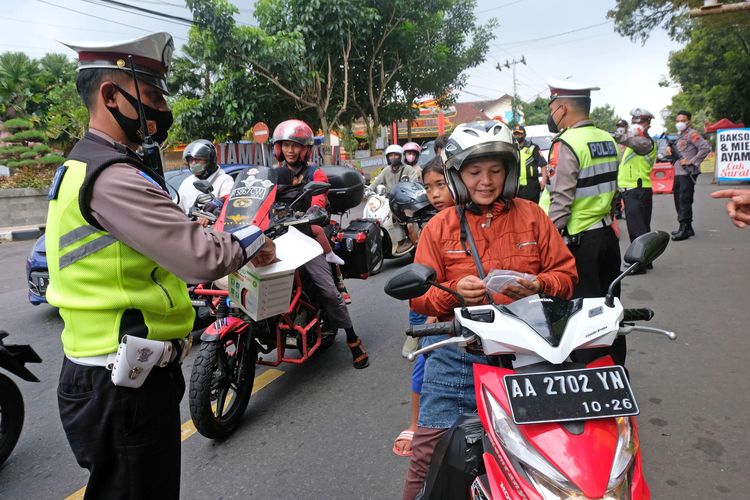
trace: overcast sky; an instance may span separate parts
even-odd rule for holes
[[[514,91],[511,70],[496,71],[495,65],[525,56],[527,65],[517,64],[518,94],[527,101],[537,95],[547,95],[545,79],[551,77],[571,79],[602,87],[592,96],[593,106],[609,104],[624,118],[630,109],[637,106],[644,107],[657,116],[655,131],[661,130],[659,113],[670,101],[677,89],[658,87],[660,76],[668,74],[667,63],[669,52],[679,49],[680,45],[670,41],[663,31],[655,31],[644,47],[616,34],[605,13],[614,6],[614,0],[478,0],[476,12],[480,21],[494,16],[500,22],[485,63],[470,71],[467,86],[461,96],[461,101],[490,99]],[[4,0],[0,17],[3,27],[0,37],[0,51],[23,51],[35,58],[50,52],[66,53],[72,58],[74,53],[57,43],[58,39],[78,41],[84,40],[113,41],[134,38],[151,31],[168,31],[173,34],[178,50],[187,37],[187,24],[146,17],[118,8],[101,5],[95,0]],[[190,14],[181,0],[126,0],[130,4],[189,19]],[[232,0],[240,9],[238,21],[252,25],[252,0]]]

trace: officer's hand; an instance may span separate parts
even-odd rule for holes
[[[197,223],[203,227],[207,227],[209,223],[209,222],[208,218],[203,217],[199,217],[196,221]]]
[[[256,267],[261,267],[269,265],[276,261],[275,245],[274,241],[270,238],[266,238],[265,242],[259,251],[255,255],[251,260],[251,263]]]
[[[517,278],[516,283],[508,286],[503,290],[503,294],[514,300],[517,300],[538,293],[540,290],[541,286],[540,282],[536,279],[532,281]]]
[[[750,225],[750,190],[730,189],[713,192],[711,196],[716,199],[725,198],[730,200],[726,206],[727,212],[734,225],[739,228],[744,228]]]
[[[680,159],[679,164],[685,166],[691,165],[691,164],[690,160],[686,159]]]
[[[466,276],[459,280],[456,286],[456,290],[465,300],[467,305],[478,305],[483,303],[486,297],[486,290],[485,283],[479,278],[475,276]]]

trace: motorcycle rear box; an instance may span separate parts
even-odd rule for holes
[[[334,251],[346,263],[341,267],[344,278],[366,279],[382,257],[380,233],[380,227],[378,223],[370,219],[355,219],[350,222],[349,226],[337,233]]]
[[[365,187],[363,178],[357,171],[352,168],[341,166],[328,166],[321,168],[328,178],[331,187],[327,194],[331,213],[342,213],[359,205],[363,201]]]
[[[257,321],[287,312],[290,306],[295,270],[313,258],[322,254],[322,247],[313,239],[307,236],[291,226],[287,233],[275,239],[277,262],[264,267],[256,268],[250,262],[229,276],[229,297],[232,305],[241,309],[253,319]]]

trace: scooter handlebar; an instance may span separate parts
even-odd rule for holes
[[[654,311],[649,308],[634,308],[632,309],[624,309],[624,314],[623,321],[648,321],[652,319],[654,315]]]
[[[413,325],[406,330],[406,335],[416,338],[429,336],[446,335],[455,335],[456,327],[454,320],[447,322],[442,322],[419,325]]]

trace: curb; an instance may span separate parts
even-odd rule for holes
[[[37,239],[40,235],[44,234],[45,226],[40,226],[35,228],[12,229],[0,230],[0,241],[5,242],[20,241]]]

